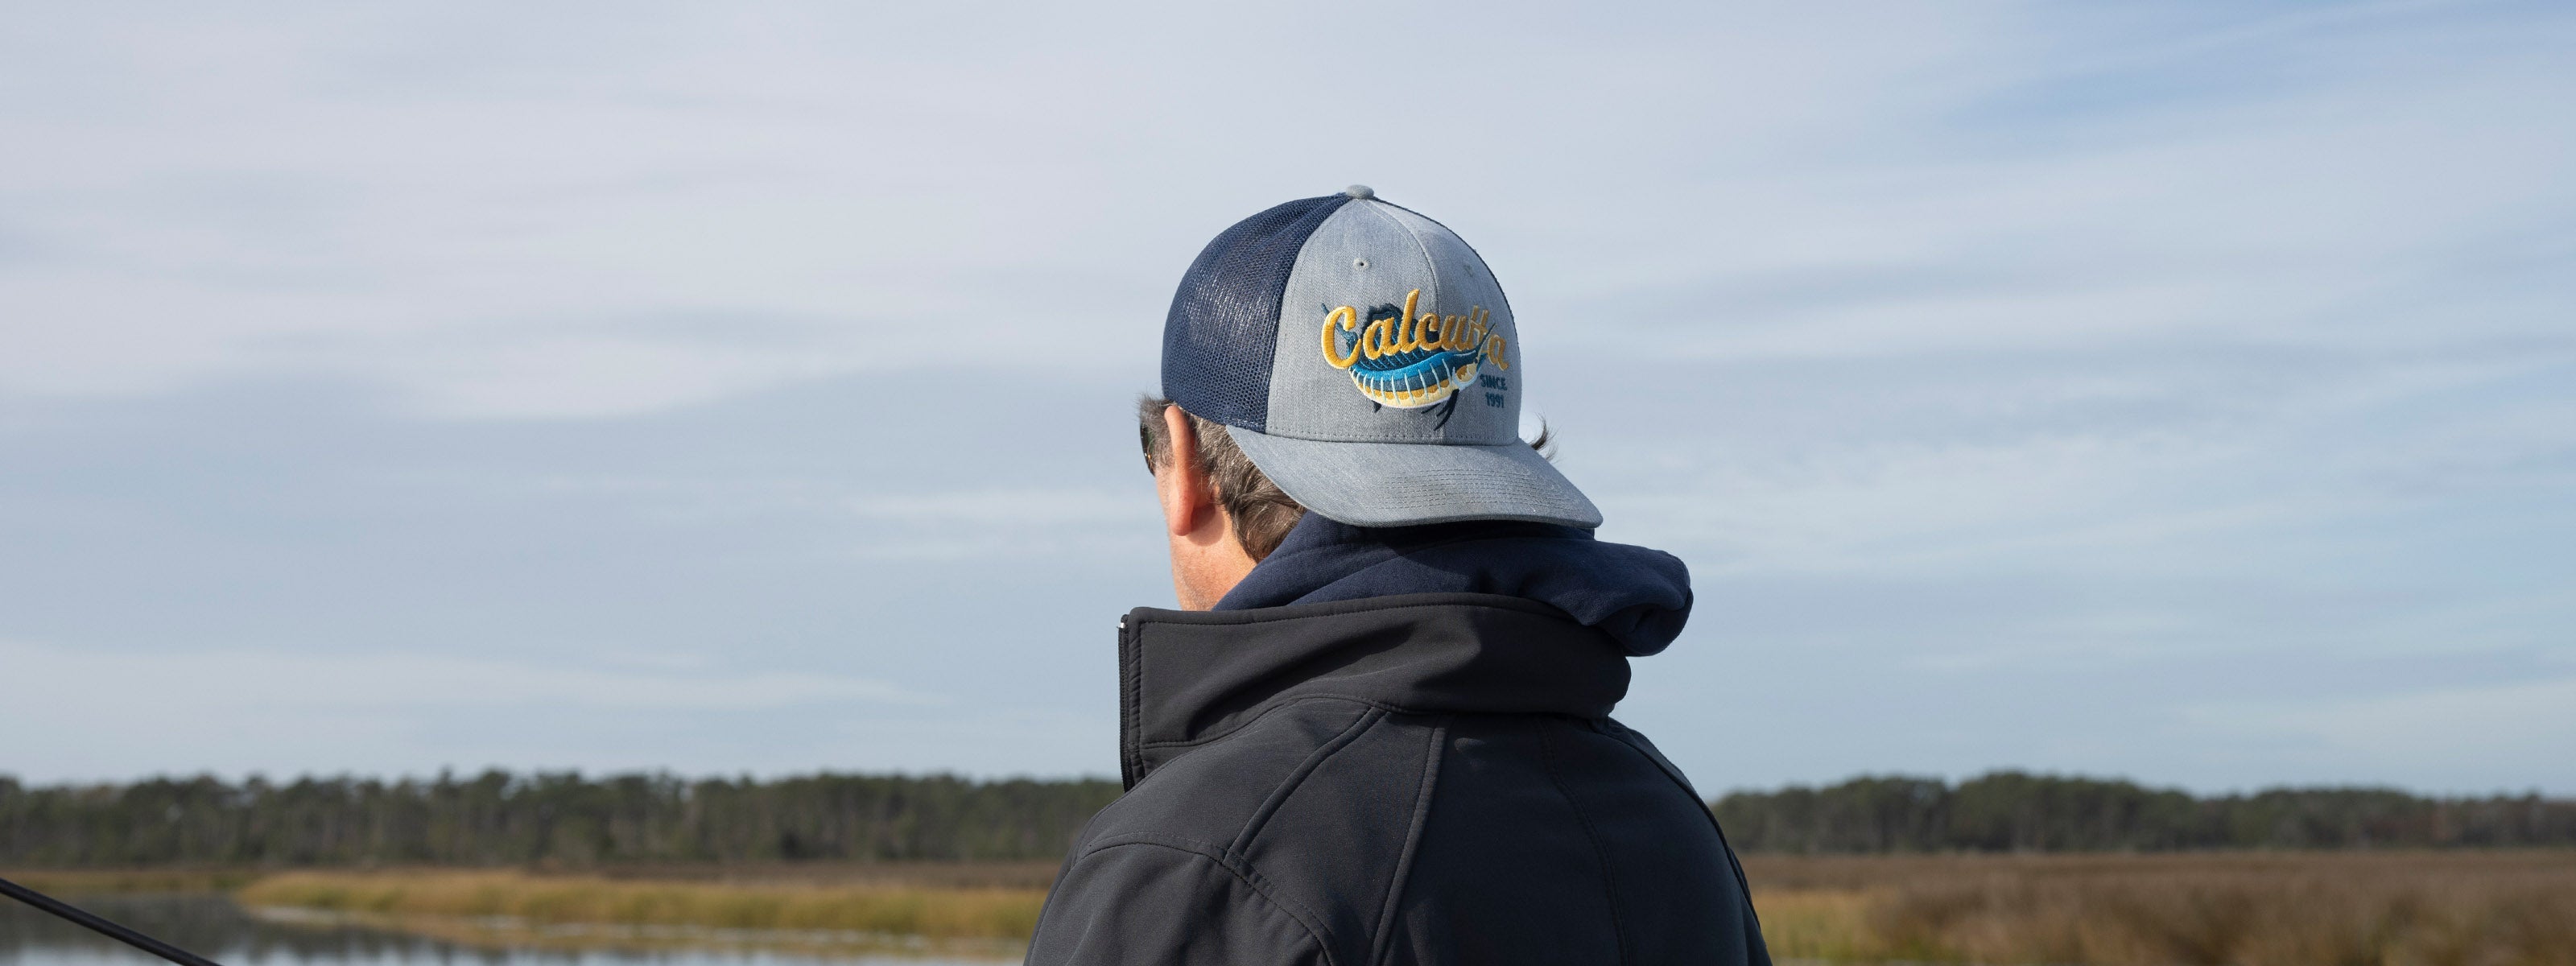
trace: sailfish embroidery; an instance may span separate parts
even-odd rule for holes
[[[1364,318],[1354,305],[1328,309],[1321,333],[1321,349],[1327,363],[1349,372],[1357,388],[1370,399],[1385,406],[1406,409],[1425,408],[1451,398],[1456,391],[1475,382],[1478,370],[1485,365],[1508,372],[1505,337],[1491,330],[1490,312],[1476,306],[1462,316],[1417,311],[1420,289],[1409,291],[1400,310],[1390,303],[1370,310]]]

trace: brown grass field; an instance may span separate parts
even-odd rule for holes
[[[242,905],[363,914],[400,919],[501,917],[538,927],[577,924],[698,927],[707,929],[853,933],[926,938],[1024,940],[1033,930],[1046,891],[1042,888],[864,880],[848,882],[612,878],[589,875],[535,875],[512,871],[419,870],[371,873],[288,872],[261,879],[234,893]]]
[[[63,896],[80,896],[137,893],[180,893],[229,892],[259,879],[264,873],[258,869],[235,868],[208,869],[196,868],[142,869],[11,870],[0,872],[0,876],[40,891]]]
[[[1745,862],[1773,955],[1783,961],[2168,966],[2576,966],[2576,849],[2488,852],[2199,853],[2132,855],[1748,856]],[[1054,871],[1053,863],[924,863],[634,867],[576,874],[452,869],[255,873],[240,870],[30,873],[21,881],[66,892],[233,888],[242,904],[354,914],[453,939],[481,929],[487,944],[534,934],[578,942],[585,926],[861,934],[1004,943],[1026,939]],[[515,932],[491,933],[495,916],[520,924]]]
[[[1745,863],[1772,952],[1779,959],[2131,966],[2528,966],[2576,963],[2576,850],[2493,852],[2198,853],[2147,855],[1971,855],[1830,857],[1752,856]]]

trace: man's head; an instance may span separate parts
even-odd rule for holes
[[[1173,543],[1175,578],[1184,607],[1209,607],[1310,511],[1345,524],[1376,528],[1481,519],[1538,521],[1587,528],[1600,524],[1599,510],[1517,434],[1523,372],[1518,331],[1501,289],[1479,255],[1445,227],[1356,186],[1341,194],[1293,201],[1254,215],[1221,233],[1194,261],[1176,293],[1164,330],[1163,399],[1149,398],[1140,413],[1149,466],[1155,470]]]
[[[1207,610],[1275,549],[1308,511],[1273,483],[1235,444],[1223,425],[1189,414],[1166,399],[1148,395],[1138,399],[1139,432],[1146,468],[1155,478],[1166,521],[1177,597],[1184,609]],[[1544,426],[1528,445],[1544,457],[1551,452],[1551,433]]]
[[[1183,609],[1206,610],[1277,546],[1307,511],[1273,483],[1234,444],[1222,425],[1187,413],[1164,398],[1147,396],[1138,403],[1139,430],[1147,468],[1154,476],[1167,527],[1176,593]]]

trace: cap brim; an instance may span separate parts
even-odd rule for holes
[[[1344,524],[1369,527],[1405,526],[1482,519],[1534,521],[1589,529],[1599,527],[1603,516],[1591,501],[1538,452],[1526,444],[1474,445],[1320,441],[1271,436],[1229,425],[1230,436],[1263,473],[1307,509]]]

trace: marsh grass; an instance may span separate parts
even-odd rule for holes
[[[2209,853],[2102,855],[1747,856],[1745,862],[1771,950],[1781,960],[2118,966],[2576,966],[2576,849],[2501,852]],[[408,931],[486,945],[751,944],[783,948],[849,945],[851,936],[1005,943],[1024,941],[1034,926],[1052,864],[678,867],[574,875],[429,869],[374,872],[293,872],[271,875],[236,893],[241,903],[380,918]]]
[[[1778,958],[1837,961],[2144,966],[2551,966],[2576,963],[2576,851],[2496,853],[2267,853],[2037,856],[1755,857],[1746,860],[1767,942]]]
[[[669,926],[810,933],[831,932],[951,939],[1025,939],[1034,929],[1045,890],[1021,888],[952,888],[883,884],[851,885],[620,880],[594,876],[543,876],[512,872],[406,871],[381,873],[292,872],[268,877],[239,890],[234,897],[244,905],[398,917],[500,918],[535,927],[570,925]]]
[[[259,870],[234,868],[201,869],[163,869],[11,870],[0,875],[36,890],[61,896],[75,896],[144,893],[186,893],[230,891],[261,878]]]

